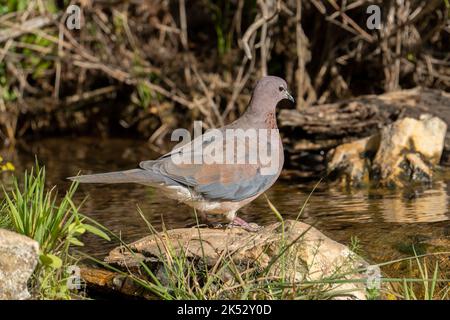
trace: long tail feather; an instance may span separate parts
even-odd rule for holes
[[[106,184],[111,183],[138,183],[147,185],[151,185],[157,183],[161,181],[161,177],[153,173],[146,170],[140,169],[134,169],[130,170],[105,173],[76,176],[67,178],[73,181],[77,181],[81,183],[102,183]]]

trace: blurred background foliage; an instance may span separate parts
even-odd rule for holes
[[[193,120],[203,120],[207,127],[221,125],[238,117],[247,105],[253,85],[262,75],[271,74],[285,78],[297,99],[297,109],[365,94],[375,94],[419,86],[448,90],[450,86],[449,14],[450,6],[448,0],[382,0],[378,1],[298,0],[85,0],[0,0],[0,138],[4,144],[9,144],[19,137],[33,137],[59,134],[132,135],[146,138],[154,148],[163,151],[170,132],[177,127],[190,127]],[[72,4],[79,6],[82,13],[80,30],[69,30],[66,24],[69,14],[65,9]],[[366,11],[370,4],[377,4],[381,9],[381,29],[369,30],[366,25],[369,15]]]

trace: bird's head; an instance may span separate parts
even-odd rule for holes
[[[260,79],[257,83],[254,89],[252,97],[252,104],[254,108],[261,109],[273,109],[271,110],[260,110],[263,111],[273,111],[280,101],[288,100],[293,103],[296,102],[288,90],[286,81],[284,79],[274,76],[267,76]]]

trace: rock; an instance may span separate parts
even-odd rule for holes
[[[380,146],[373,161],[372,171],[376,180],[380,180],[384,185],[402,185],[411,181],[422,181],[429,182],[432,178],[433,167],[438,164],[442,154],[447,127],[444,121],[438,118],[427,115],[422,115],[419,120],[409,118],[405,118],[383,128],[381,132],[381,141]]]
[[[328,173],[337,172],[347,184],[356,185],[364,181],[368,181],[368,179],[370,164],[369,160],[373,158],[379,147],[380,143],[380,135],[374,135],[369,137],[348,143],[343,144],[334,149],[329,152],[328,157],[331,159],[328,163]]]
[[[419,87],[411,89],[395,91],[377,95],[365,95],[331,103],[315,105],[311,108],[293,109],[281,109],[278,116],[280,130],[284,133],[284,145],[289,166],[302,170],[304,176],[311,178],[323,176],[327,159],[318,157],[322,152],[326,152],[343,144],[379,133],[380,129],[396,121],[406,117],[418,119],[422,114],[427,113],[440,118],[448,125],[450,124],[450,92]],[[444,155],[440,161],[450,165],[450,130],[446,136]]]
[[[289,220],[284,223],[285,228],[283,233],[281,223],[275,223],[253,233],[237,228],[220,229],[202,228],[186,228],[176,229],[148,236],[129,245],[133,253],[123,247],[114,248],[106,258],[106,262],[135,272],[139,269],[140,263],[144,262],[152,268],[160,281],[165,282],[161,270],[161,260],[169,258],[168,254],[186,257],[188,260],[213,266],[225,257],[231,258],[237,267],[242,267],[244,271],[251,267],[260,270],[269,268],[269,274],[273,276],[279,276],[283,270],[287,278],[294,281],[320,280],[337,274],[345,274],[344,279],[361,279],[365,276],[355,270],[360,270],[368,265],[365,261],[343,245],[338,243],[327,237],[316,229],[302,222]],[[351,282],[339,284],[331,284],[329,290],[336,292],[347,292],[339,298],[348,299],[365,299],[365,284],[361,282]],[[291,244],[286,255],[285,268],[282,268],[281,259],[274,259],[279,254],[282,242],[286,245]],[[223,280],[231,286],[233,282],[225,276]]]
[[[17,300],[28,299],[30,295],[27,289],[27,282],[34,270],[37,264],[39,255],[39,246],[37,242],[27,237],[4,229],[0,229],[0,300]]]
[[[403,118],[383,128],[380,133],[372,136],[339,146],[329,153],[328,172],[336,173],[339,178],[353,184],[359,184],[364,181],[365,174],[369,173],[370,179],[382,185],[389,186],[403,186],[411,182],[431,182],[434,166],[438,164],[444,148],[444,144],[447,127],[446,123],[439,118],[428,115],[422,115],[419,120],[411,118]]]

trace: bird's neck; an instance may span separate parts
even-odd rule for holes
[[[276,103],[273,103],[273,108],[263,108],[260,106],[266,105],[271,102],[267,101],[257,101],[253,97],[244,115],[253,126],[255,127],[271,129],[277,129],[277,125],[275,109]]]

